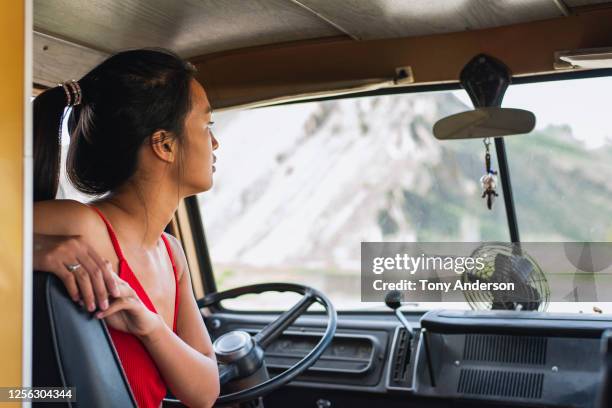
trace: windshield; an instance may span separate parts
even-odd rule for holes
[[[303,283],[326,292],[338,309],[384,309],[382,303],[362,303],[360,297],[360,247],[362,242],[455,242],[510,241],[502,191],[491,209],[487,209],[479,181],[484,172],[484,146],[482,140],[439,141],[432,136],[432,126],[440,118],[472,108],[464,90],[354,98],[216,113],[216,135],[220,141],[214,189],[198,196],[218,290],[254,283],[280,281]],[[612,124],[607,115],[603,89],[612,89],[612,78],[595,78],[510,86],[503,106],[532,110],[538,119],[536,129],[530,134],[505,138],[520,234],[524,241],[612,241],[612,183],[608,177],[612,172]],[[243,297],[227,303],[226,307],[255,310],[281,309],[288,295]],[[548,310],[590,311],[592,305],[550,303]],[[468,303],[437,303],[412,305],[419,308],[469,308]]]
[[[521,107],[533,111],[537,118],[537,128],[531,134],[506,138],[506,145],[521,239],[525,241],[581,241],[585,242],[612,241],[612,122],[610,115],[609,92],[612,88],[612,78],[606,77],[513,86],[508,89],[504,105]]]

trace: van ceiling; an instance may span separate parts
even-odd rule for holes
[[[35,0],[33,10],[35,31],[107,54],[125,48],[156,46],[170,48],[184,57],[194,57],[221,51],[269,44],[327,37],[346,36],[356,40],[363,40],[417,36],[480,29],[559,17],[571,13],[571,8],[602,3],[610,0],[335,0],[122,0]]]
[[[78,79],[109,54],[123,49],[155,46],[168,48],[195,62],[200,70],[201,79],[217,91],[213,96],[218,107],[233,106],[315,91],[353,86],[371,82],[371,78],[350,78],[350,82],[342,83],[343,75],[348,76],[343,61],[325,68],[331,79],[317,85],[304,75],[296,84],[269,69],[282,70],[269,59],[270,45],[284,48],[311,61],[336,53],[336,45],[311,48],[304,53],[304,44],[338,42],[338,51],[349,57],[366,52],[373,58],[385,59],[408,46],[417,51],[430,41],[409,42],[419,38],[437,38],[440,33],[463,38],[470,33],[481,33],[480,37],[457,43],[433,41],[434,46],[451,47],[468,44],[489,44],[491,39],[488,29],[525,23],[557,20],[594,10],[605,10],[612,5],[610,0],[229,0],[34,0],[33,74],[35,87],[43,88],[71,78]],[[573,38],[591,38],[580,33],[583,28],[596,32],[596,41],[559,41],[551,46],[570,44],[600,46],[597,41],[607,43],[608,34],[597,27],[588,27],[589,21],[584,25],[573,23]],[[457,69],[454,65],[446,68],[449,74],[435,75],[440,66],[430,66],[416,74],[416,82],[453,80]],[[296,62],[292,67],[286,55],[280,54],[288,71],[295,72],[302,70],[304,62]],[[230,83],[221,84],[227,75],[218,75],[234,70]],[[404,55],[408,65],[416,64],[415,55]],[[430,60],[432,49],[425,52],[413,52]],[[227,55],[248,54],[241,61]],[[358,60],[362,67],[376,63]],[[543,70],[532,70],[527,63],[525,73]],[[503,44],[493,44],[489,48],[503,48]],[[378,69],[387,76],[388,67]],[[505,36],[517,37],[513,31]],[[524,60],[529,61],[526,50]]]

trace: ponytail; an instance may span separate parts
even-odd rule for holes
[[[47,90],[35,98],[33,104],[33,120],[34,178],[34,202],[38,201],[54,199],[58,190],[61,158],[61,130],[63,113],[66,103],[66,98],[63,87],[59,86]]]
[[[172,52],[164,49],[134,49],[114,54],[70,86],[80,87],[67,123],[71,141],[67,157],[67,178],[77,190],[88,195],[101,196],[121,186],[133,176],[137,168],[139,148],[155,131],[163,129],[173,133],[179,141],[183,135],[185,119],[191,108],[190,83],[194,76],[195,68]],[[69,89],[58,86],[41,93],[34,101],[34,201],[54,199],[58,190],[61,158],[61,130],[64,107],[73,100]]]

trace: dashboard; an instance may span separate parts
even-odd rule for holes
[[[503,311],[493,312],[438,311],[426,314],[421,320],[421,331],[416,353],[412,386],[415,393],[421,395],[492,400],[529,406],[533,405],[587,407],[595,406],[601,380],[601,338],[604,331],[611,326],[611,322],[604,318]]]
[[[292,406],[348,406],[359,406],[359,400],[366,405],[385,403],[388,407],[405,405],[406,401],[420,401],[419,406],[539,406],[562,407],[601,407],[598,396],[602,391],[602,362],[606,360],[602,352],[602,337],[607,329],[612,329],[612,318],[604,316],[503,311],[476,312],[470,311],[436,310],[423,314],[417,313],[403,314],[414,327],[411,333],[390,313],[339,313],[337,331],[332,343],[317,362],[289,385],[294,395],[298,389],[303,396],[303,405],[298,400]],[[271,376],[278,374],[298,361],[310,351],[319,340],[325,324],[325,315],[309,314],[299,318],[265,352],[266,365]],[[254,334],[275,318],[276,314],[255,314],[223,311],[206,317],[206,323],[213,338],[231,330],[243,330]]]

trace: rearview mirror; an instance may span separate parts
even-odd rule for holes
[[[441,140],[496,137],[528,133],[535,127],[536,118],[533,113],[522,109],[506,108],[501,107],[504,94],[511,81],[511,75],[509,69],[501,61],[484,54],[479,54],[467,63],[460,75],[461,86],[465,89],[474,105],[475,109],[446,117],[436,122],[433,128],[434,137]]]
[[[433,133],[436,138],[441,140],[458,139],[463,139],[495,137],[529,133],[535,126],[535,116],[532,112],[520,109],[492,107],[481,107],[471,111],[462,112],[439,120],[433,127]]]

